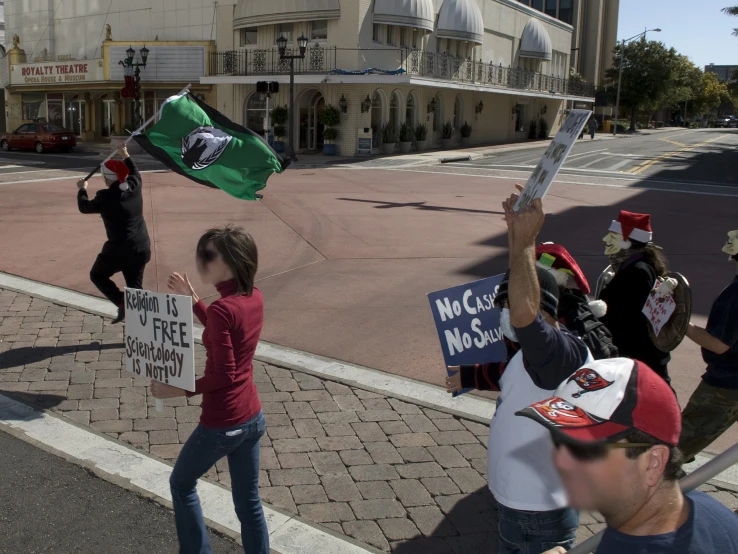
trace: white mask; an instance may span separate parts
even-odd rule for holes
[[[511,341],[517,343],[518,341],[516,333],[510,321],[510,312],[508,308],[502,308],[500,318],[500,324],[503,335]]]
[[[738,231],[730,231],[728,234],[728,239],[725,245],[723,246],[722,251],[727,254],[731,257],[738,254]]]

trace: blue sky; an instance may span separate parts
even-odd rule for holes
[[[662,33],[648,33],[649,40],[658,40],[686,55],[698,66],[703,67],[711,62],[717,65],[738,65],[738,38],[731,35],[733,28],[738,28],[738,17],[729,17],[721,12],[722,8],[731,5],[738,5],[738,0],[620,0],[620,13],[618,29],[618,40],[629,38],[647,29],[662,28]]]

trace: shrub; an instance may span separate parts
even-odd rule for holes
[[[324,112],[321,118],[321,122],[327,127],[332,127],[336,126],[340,124],[340,113],[339,109],[329,103],[325,108]]]
[[[450,121],[448,121],[443,125],[441,135],[441,139],[452,139],[455,133],[455,129]]]
[[[427,138],[428,129],[426,125],[424,124],[420,124],[416,126],[415,131],[415,137],[417,141],[425,141]]]
[[[288,110],[287,106],[277,106],[271,110],[271,115],[272,121],[275,126],[281,126],[286,124],[288,120]],[[279,136],[284,136],[283,134]],[[276,134],[276,128],[275,131]]]
[[[663,121],[656,121],[656,128],[663,128],[665,124],[664,123]]]
[[[465,138],[469,138],[471,135],[472,131],[472,127],[466,122],[463,123],[465,124],[461,127],[460,132],[462,137]]]
[[[403,122],[400,127],[399,136],[400,142],[412,142],[413,133],[413,129],[407,122]]]
[[[336,140],[338,136],[338,130],[333,127],[327,127],[324,129],[323,136],[325,141],[332,142]]]
[[[528,138],[532,140],[536,139],[537,137],[537,121],[535,120],[531,120],[529,126],[529,134]]]
[[[286,127],[282,125],[275,125],[274,130],[275,137],[279,138],[283,138],[286,134]]]
[[[382,143],[386,144],[395,143],[397,142],[397,135],[396,130],[393,125],[388,122],[382,126]]]

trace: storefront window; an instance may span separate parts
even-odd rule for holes
[[[399,126],[400,120],[400,108],[397,93],[393,92],[390,98],[390,104],[389,123],[392,128],[397,132]]]
[[[254,93],[248,98],[244,115],[244,122],[246,127],[260,135],[264,135],[264,119],[266,116],[266,95],[263,93]]]
[[[560,20],[571,25],[573,21],[573,0],[560,0],[559,5],[559,16],[558,16]]]
[[[395,26],[391,25],[387,25],[387,39],[386,41],[387,45],[391,45],[394,46],[397,44],[396,41],[397,40],[395,36]]]
[[[380,43],[381,43],[381,39],[380,30],[381,28],[379,24],[373,24],[373,42]]]
[[[59,93],[47,93],[47,120],[48,122],[63,126],[64,124],[63,94]]]
[[[375,91],[372,98],[371,117],[372,139],[373,147],[378,148],[381,144],[382,109],[382,98],[379,92]]]
[[[543,11],[543,6],[544,0],[532,0],[531,6],[535,9],[541,11]]]
[[[32,120],[38,118],[45,117],[45,105],[46,99],[45,94],[41,93],[37,94],[21,94],[22,110],[22,118],[25,120]]]
[[[243,28],[239,30],[240,38],[240,47],[253,46],[257,45],[258,31],[258,27],[250,27],[248,28]]]
[[[327,20],[323,20],[319,21],[312,21],[310,28],[310,34],[311,40],[320,41],[327,40],[328,30],[328,24]]]
[[[285,23],[277,25],[277,31],[275,40],[282,36],[286,38],[289,44],[292,42],[293,23]]]

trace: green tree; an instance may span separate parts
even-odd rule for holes
[[[620,83],[621,88],[620,103],[621,107],[631,111],[631,130],[635,130],[638,115],[641,110],[655,110],[662,105],[674,83],[673,77],[680,63],[679,56],[674,48],[667,49],[662,42],[648,41],[643,39],[626,44],[624,50],[625,59],[622,76]],[[606,76],[611,84],[608,88],[611,97],[615,96],[621,61],[622,43],[614,49],[613,66],[607,71]]]
[[[738,16],[738,5],[730,7],[727,7],[722,9],[723,13],[724,13],[730,16]],[[733,36],[738,36],[738,29],[734,28],[733,31]]]

